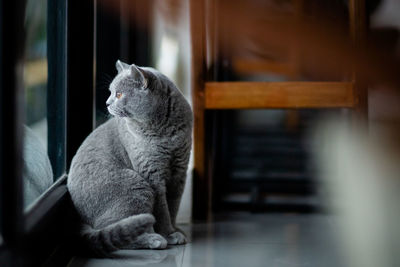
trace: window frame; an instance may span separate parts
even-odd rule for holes
[[[0,130],[0,231],[3,239],[0,248],[0,259],[9,267],[8,263],[17,258],[16,252],[19,250],[20,243],[21,229],[23,224],[22,203],[20,195],[22,191],[21,177],[21,144],[16,140],[20,140],[21,134],[21,127],[18,127],[20,120],[21,113],[16,107],[21,97],[22,86],[18,79],[21,74],[22,53],[23,29],[23,19],[24,15],[19,9],[24,5],[22,0],[15,1],[0,1],[0,40],[5,40],[7,37],[8,42],[0,42]],[[9,177],[17,177],[17,179],[6,179]]]
[[[66,185],[67,176],[65,173],[38,199],[25,212],[23,208],[22,173],[22,154],[21,149],[22,131],[21,104],[23,99],[22,72],[24,38],[25,0],[0,0],[0,130],[0,171],[0,233],[3,237],[3,241],[0,245],[0,261],[3,266],[59,266],[66,265],[72,255],[72,248],[70,244],[79,221],[78,217],[73,207]],[[95,91],[94,81],[95,73],[94,62],[95,50],[95,13],[96,1],[70,1],[48,0],[48,78],[48,92],[65,92],[64,100],[55,101],[65,101],[65,120],[58,123],[65,123],[66,169],[68,169],[73,156],[83,140],[94,129]],[[53,136],[58,139],[60,134],[55,132]]]

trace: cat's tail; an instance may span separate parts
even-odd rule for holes
[[[100,229],[95,229],[85,223],[81,232],[81,235],[89,246],[90,250],[99,256],[109,256],[110,253],[128,245],[132,242],[134,238],[149,230],[149,229],[155,222],[154,216],[150,214],[141,214],[137,215],[134,215],[123,219],[119,221]]]

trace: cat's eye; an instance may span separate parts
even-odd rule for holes
[[[122,93],[118,92],[116,94],[116,98],[119,99],[122,97]]]

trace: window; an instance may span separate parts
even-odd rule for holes
[[[12,1],[0,0],[0,234],[0,258],[1,266],[40,266],[62,244],[66,243],[74,228],[74,222],[78,223],[73,210],[66,187],[66,171],[77,148],[93,128],[93,103],[94,1],[85,1],[81,3],[77,1],[66,1],[38,0],[18,0]],[[41,182],[46,181],[34,195],[28,197],[24,189],[36,187],[25,177],[34,178]],[[59,262],[51,266],[63,266]]]
[[[107,89],[109,81],[104,81],[104,75],[115,75],[115,60],[120,59],[140,65],[151,65],[151,31],[143,30],[138,23],[128,23],[128,17],[121,21],[117,15],[110,19],[110,12],[104,2],[96,10],[96,1],[17,0],[12,1],[0,0],[0,257],[0,267],[15,266],[17,261],[24,266],[41,266],[57,250],[65,255],[60,259],[68,261],[68,249],[75,247],[76,243],[71,246],[66,246],[79,222],[74,211],[66,186],[67,171],[70,163],[77,149],[96,124],[96,111],[98,123],[105,119],[104,114],[105,100],[109,93]],[[38,193],[29,199],[25,191],[29,169],[24,171],[24,161],[32,164],[33,173],[37,169],[38,151],[45,162],[45,171],[37,174],[38,181],[47,181]],[[143,2],[141,8],[136,8],[136,15],[129,19],[143,16],[146,12],[145,20],[150,20],[151,2]],[[24,150],[24,145],[32,146],[32,138],[41,148],[33,148],[30,155]],[[47,262],[46,266],[62,266],[67,264],[58,262],[54,263]],[[127,1],[120,1],[133,8]],[[98,91],[94,90],[96,81]]]
[[[61,177],[65,172],[65,122],[65,91],[63,87],[55,88],[48,84],[47,21],[47,0],[28,0],[26,4],[25,19],[24,75],[24,106],[24,119],[22,132],[23,138],[22,152],[23,158],[23,171],[22,175],[23,185],[23,198],[24,208],[26,208],[31,204],[51,186],[55,180]]]

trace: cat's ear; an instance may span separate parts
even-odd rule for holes
[[[119,60],[117,60],[116,63],[116,68],[118,72],[119,73],[120,73],[124,70],[129,68],[129,65]]]
[[[130,73],[135,80],[140,82],[142,84],[142,88],[147,88],[147,80],[145,72],[138,67],[133,64],[131,65],[130,66]]]

